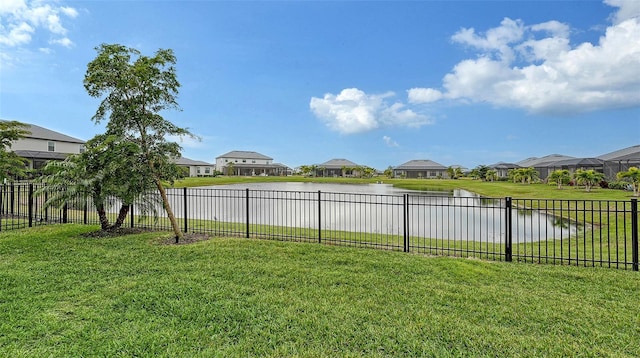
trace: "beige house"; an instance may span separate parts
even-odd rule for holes
[[[226,175],[249,176],[282,176],[291,174],[291,169],[284,165],[279,163],[274,163],[272,158],[260,153],[253,151],[232,151],[217,157],[215,168]]]
[[[189,159],[184,157],[180,157],[176,162],[177,165],[184,168],[188,171],[188,176],[190,177],[215,176],[215,167],[213,164],[202,161],[198,161]]]
[[[85,141],[57,132],[35,125],[25,123],[30,134],[12,143],[11,148],[18,156],[25,158],[28,162],[27,167],[31,169],[37,170],[41,168],[50,160],[64,160],[69,154],[78,154],[83,152],[85,148]]]

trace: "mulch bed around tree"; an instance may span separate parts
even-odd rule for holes
[[[148,232],[155,232],[153,230],[138,228],[120,228],[115,230],[109,230],[105,231],[101,230],[90,232],[82,235],[82,237],[89,238],[113,238],[127,235],[147,233]],[[180,239],[178,243],[175,242],[175,238],[172,234],[168,236],[163,232],[158,243],[166,245],[181,245],[194,243],[202,241],[208,240],[212,237],[208,234],[194,233],[184,233],[182,239]]]

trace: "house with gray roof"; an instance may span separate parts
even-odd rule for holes
[[[189,177],[215,176],[215,165],[207,162],[194,160],[188,158],[182,157],[177,159],[175,163],[179,166],[185,168],[185,172],[188,173]]]
[[[317,176],[328,177],[342,177],[359,176],[359,170],[362,166],[351,161],[346,159],[340,158],[332,159],[321,164],[317,164]]]
[[[19,156],[28,160],[28,169],[32,169],[37,170],[43,167],[50,160],[64,160],[69,154],[78,154],[84,151],[85,145],[85,141],[48,129],[36,125],[24,123],[28,127],[25,129],[31,133],[12,143],[11,149]]]
[[[411,160],[393,168],[393,173],[394,177],[415,178],[447,178],[447,167],[431,160]]]
[[[574,172],[577,170],[595,170],[599,172],[604,172],[604,160],[597,158],[574,158],[572,159],[568,159],[562,160],[549,164],[549,168],[551,171],[560,170],[569,170],[570,172]]]
[[[274,163],[272,158],[263,154],[253,151],[232,151],[216,157],[215,169],[227,175],[248,176],[278,176],[291,174],[291,169],[284,165],[279,163]]]
[[[629,170],[630,167],[640,167],[640,145],[635,145],[598,156],[597,158],[604,161],[604,173],[607,178],[614,180],[618,172],[623,172]]]
[[[513,163],[500,162],[487,166],[490,168],[496,171],[498,178],[508,178],[509,174],[509,171],[514,169],[521,168],[521,166],[517,164]]]
[[[539,174],[539,178],[543,180],[545,179],[555,170],[554,165],[556,163],[563,160],[575,159],[577,158],[565,155],[557,154],[552,154],[540,158],[532,157],[519,162],[515,163],[516,164],[523,168],[534,168]]]

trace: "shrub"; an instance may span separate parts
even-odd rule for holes
[[[630,183],[625,181],[615,181],[608,183],[608,189],[623,190],[629,190]]]

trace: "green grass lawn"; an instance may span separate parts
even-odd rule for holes
[[[603,269],[491,262],[477,260],[427,257],[387,251],[367,250],[311,244],[231,238],[219,238],[188,245],[160,245],[170,234],[147,233],[107,239],[85,238],[80,235],[98,228],[94,226],[58,225],[0,233],[0,357],[79,356],[164,356],[168,357],[291,356],[310,357],[333,356],[594,356],[640,357],[640,307],[637,300],[640,287],[638,272]]]

